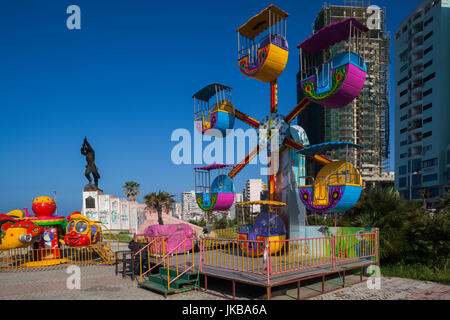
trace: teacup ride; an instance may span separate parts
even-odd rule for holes
[[[283,248],[286,237],[286,227],[278,212],[281,207],[286,206],[285,203],[274,201],[250,201],[248,202],[236,203],[236,207],[240,210],[237,215],[238,222],[244,222],[237,234],[240,249],[247,255],[252,256],[263,256],[266,241],[273,241],[270,244],[270,253],[275,254]]]
[[[32,209],[35,215],[35,216],[29,216],[24,218],[24,221],[30,221],[44,229],[41,239],[35,243],[35,249],[38,249],[38,261],[27,262],[21,265],[26,267],[41,266],[48,266],[66,263],[70,261],[66,258],[60,258],[60,240],[62,240],[66,225],[66,218],[63,216],[54,216],[56,209],[56,203],[52,198],[44,196],[34,198],[32,205]]]

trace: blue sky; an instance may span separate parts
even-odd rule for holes
[[[237,66],[237,28],[272,2],[290,14],[287,24],[290,58],[286,69],[279,79],[279,112],[286,114],[296,103],[296,73],[298,69],[298,54],[296,45],[311,34],[311,24],[322,6],[323,1],[209,1],[203,0],[181,1],[103,1],[95,0],[47,1],[3,0],[0,4],[0,108],[0,213],[30,206],[35,197],[57,192],[58,213],[66,215],[81,208],[81,191],[87,181],[84,175],[85,159],[79,152],[85,135],[96,151],[96,163],[101,175],[100,186],[106,193],[121,197],[124,181],[135,180],[141,184],[141,195],[163,189],[179,196],[182,191],[193,189],[193,166],[171,164],[171,151],[176,143],[170,140],[171,132],[179,127],[193,131],[193,93],[208,83],[217,82],[232,86],[234,106],[260,120],[268,111],[268,85],[243,76]],[[398,25],[421,2],[417,0],[392,1],[371,1],[387,10],[387,27],[393,36]],[[73,3],[81,7],[81,30],[68,30],[66,26],[66,8]],[[259,166],[250,166],[234,179],[239,192],[248,178],[258,177]],[[394,90],[391,84],[391,125],[394,119],[393,106]],[[236,127],[247,128],[239,123]],[[339,0],[332,4],[344,3]]]

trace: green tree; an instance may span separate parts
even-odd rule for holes
[[[127,197],[129,201],[136,201],[138,193],[139,195],[140,193],[140,184],[134,181],[127,181],[122,187],[124,190],[124,195]]]
[[[172,195],[167,192],[159,190],[159,193],[152,192],[144,196],[144,200],[146,205],[149,210],[156,210],[158,215],[158,223],[162,226],[164,223],[162,217],[163,210],[168,211],[176,200],[173,199],[174,195]]]
[[[439,211],[450,211],[450,191],[449,189],[444,197],[440,197],[440,196],[436,198],[438,200],[438,204],[436,205],[436,209]]]
[[[380,231],[380,257],[388,262],[398,261],[409,256],[415,256],[410,251],[425,250],[426,243],[421,243],[418,238],[413,235],[416,233],[421,233],[427,224],[426,220],[428,216],[422,208],[420,203],[400,199],[399,195],[391,188],[380,189],[380,188],[370,190],[362,195],[360,200],[355,206],[340,222],[340,226],[371,227],[378,227]]]

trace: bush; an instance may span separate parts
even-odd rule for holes
[[[396,263],[398,264],[381,265],[381,272],[383,276],[389,276],[412,279],[437,282],[446,284],[450,284],[450,270],[446,269],[442,266],[431,266],[418,263],[412,264]]]

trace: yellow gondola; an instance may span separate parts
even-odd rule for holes
[[[276,80],[284,70],[288,59],[288,44],[286,40],[286,23],[287,13],[273,5],[271,5],[247,21],[244,25],[237,29],[238,35],[238,57],[239,67],[242,73],[247,76],[268,83]]]

